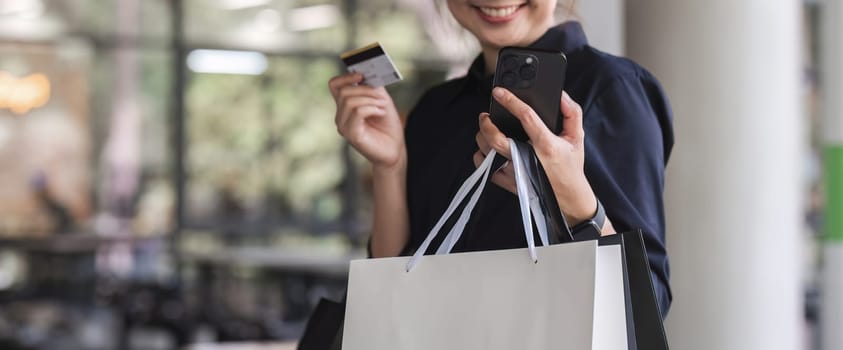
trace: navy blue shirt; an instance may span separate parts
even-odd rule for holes
[[[565,90],[582,107],[585,136],[585,174],[617,232],[642,229],[658,303],[664,318],[672,298],[668,283],[669,269],[665,245],[665,230],[663,200],[664,170],[673,144],[672,119],[667,99],[658,82],[649,72],[630,60],[606,54],[589,46],[579,22],[568,22],[552,28],[530,47],[559,50],[566,54],[568,62]],[[410,238],[404,254],[415,251],[442,214],[460,185],[475,169],[472,158],[477,149],[475,135],[479,130],[478,115],[489,108],[492,76],[486,74],[482,55],[475,60],[466,76],[445,82],[427,91],[409,115],[406,127],[406,141],[408,156],[407,192],[410,222]],[[455,247],[455,251],[470,251],[526,247],[517,199],[515,195],[497,186],[487,187],[465,233]],[[441,241],[441,237],[430,246],[434,250]]]

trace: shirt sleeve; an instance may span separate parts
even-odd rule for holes
[[[617,231],[622,232],[641,229],[649,261],[651,277],[662,316],[666,317],[672,298],[669,283],[669,267],[665,244],[665,227],[663,194],[664,186],[664,171],[673,143],[671,112],[666,98],[657,81],[648,75],[632,74],[612,80],[604,87],[591,105],[584,110],[585,145],[586,149],[585,172],[595,193],[605,208],[607,216]]]

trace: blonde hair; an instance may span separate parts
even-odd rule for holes
[[[579,20],[580,17],[577,11],[577,0],[559,0],[557,3],[557,9],[555,14],[557,23],[561,23],[570,20]]]

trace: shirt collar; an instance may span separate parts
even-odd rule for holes
[[[569,54],[582,48],[588,45],[587,39],[580,23],[575,21],[569,21],[550,28],[546,33],[528,47],[547,50],[559,50],[566,54]],[[485,62],[481,53],[473,62],[469,69],[466,78],[466,83],[472,83],[465,86],[476,84],[480,87],[491,87],[491,77],[485,73]]]

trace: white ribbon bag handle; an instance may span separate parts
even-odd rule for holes
[[[442,243],[437,249],[436,254],[449,254],[460,238],[486,184],[496,154],[496,150],[491,150],[481,164],[461,186],[449,205],[445,212],[410,259],[407,266],[407,272],[411,271],[419,262],[433,240],[438,234],[444,224],[470,192],[471,194],[469,201],[462,211],[457,221],[448,233]],[[521,158],[515,140],[509,139],[510,150],[514,169],[520,209],[529,253],[533,262],[538,262],[533,235],[533,217],[536,217],[536,224],[541,242],[544,246],[548,246],[547,227],[542,215],[538,197],[526,174],[525,163]],[[479,181],[479,185],[472,193],[472,189]]]

